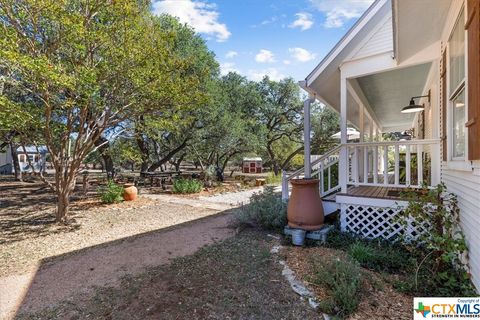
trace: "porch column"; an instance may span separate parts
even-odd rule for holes
[[[358,164],[357,168],[358,172],[357,175],[359,180],[355,182],[357,186],[359,182],[363,182],[366,174],[365,169],[366,158],[366,154],[364,151],[364,147],[359,147],[358,154],[358,158],[357,160]],[[366,142],[365,141],[365,108],[363,104],[359,104],[359,128],[360,132],[359,139],[360,143]]]
[[[310,135],[311,131],[310,114],[310,107],[311,103],[315,101],[315,97],[310,97],[304,101],[304,178],[311,178],[311,164]]]
[[[339,163],[339,182],[341,189],[341,193],[347,193],[348,165],[348,160],[347,137],[347,79],[343,76],[341,76],[340,85],[340,119],[341,141],[341,145]]]

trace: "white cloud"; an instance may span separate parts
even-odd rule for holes
[[[262,63],[268,63],[275,62],[274,54],[270,51],[265,49],[261,49],[256,55],[255,57],[255,61]]]
[[[313,6],[318,10],[322,12],[326,15],[326,19],[323,25],[328,28],[335,28],[342,27],[345,23],[347,21],[351,19],[360,17],[365,10],[372,4],[374,0],[344,0],[340,1],[336,0],[310,0]]]
[[[293,58],[300,62],[306,62],[311,60],[315,58],[315,54],[312,53],[307,50],[302,48],[297,47],[295,48],[289,48],[289,52],[290,52]]]
[[[288,65],[292,64],[291,63],[291,61],[287,59],[285,59],[284,61],[283,59],[283,64]]]
[[[193,27],[197,32],[215,36],[218,42],[222,42],[228,39],[231,34],[226,25],[218,21],[219,16],[219,12],[215,10],[216,6],[213,4],[209,4],[205,2],[188,0],[184,0],[180,1],[176,0],[162,0],[160,1],[155,1],[152,6],[154,14],[158,15],[165,13],[178,17],[182,23],[186,23]]]
[[[302,12],[300,12],[295,14],[297,18],[293,23],[288,26],[291,28],[299,28],[303,31],[311,28],[314,23],[312,19],[312,15],[308,13]]]
[[[228,60],[229,59],[233,58],[238,55],[238,52],[234,51],[228,51],[225,56]]]
[[[265,77],[263,76],[267,76],[272,80],[277,81],[281,80],[285,78],[285,75],[280,72],[275,68],[266,68],[268,69],[260,70],[249,70],[248,74],[248,78],[254,81],[260,81]]]
[[[276,16],[274,16],[261,22],[261,25],[266,25],[276,22],[278,19],[278,17]]]
[[[220,66],[221,75],[225,75],[229,73],[229,72],[233,72],[240,73],[236,67],[235,63],[229,62],[224,62],[226,63],[221,63]]]

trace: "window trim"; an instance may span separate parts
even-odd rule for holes
[[[454,154],[454,119],[454,101],[463,91],[464,95],[465,104],[464,109],[464,117],[465,119],[467,107],[466,94],[465,78],[456,89],[452,95],[449,99],[449,105],[451,117],[450,125],[451,137],[450,141],[451,153],[451,158],[450,156],[451,161],[465,161],[467,154],[467,149],[464,143],[464,155],[460,157],[455,157]],[[464,142],[468,142],[466,140],[467,131],[465,126],[465,131]]]
[[[463,27],[466,21],[460,21],[460,18],[463,12],[464,20],[467,18],[464,4],[463,3],[459,11],[458,10],[456,19],[451,28],[446,45],[446,52],[447,56],[446,62],[447,64],[446,69],[446,85],[447,111],[446,127],[447,151],[447,166],[449,169],[463,171],[472,171],[472,164],[468,159],[468,127],[465,128],[465,152],[463,157],[453,157],[453,131],[454,127],[453,120],[453,101],[463,89],[467,94],[468,86],[468,68],[466,62],[468,58],[468,38],[467,31]],[[450,66],[450,54],[451,46],[450,42],[453,35],[454,31],[457,26],[464,30],[465,36],[464,44],[465,54],[465,61],[464,66],[465,70],[464,77],[450,95],[450,79],[451,73],[449,68]],[[468,114],[468,96],[465,94],[465,106],[464,110],[466,119]]]

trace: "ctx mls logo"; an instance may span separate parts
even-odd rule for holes
[[[424,302],[419,302],[418,305],[419,306],[415,309],[414,310],[418,313],[419,313],[425,318],[431,311],[431,310],[430,306],[426,306],[422,303]]]

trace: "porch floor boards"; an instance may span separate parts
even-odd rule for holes
[[[335,201],[336,196],[339,195],[359,197],[370,198],[384,199],[393,200],[400,200],[400,196],[399,192],[402,191],[402,188],[391,187],[373,186],[361,186],[353,187],[353,186],[348,188],[347,193],[342,193],[340,192],[329,195],[321,199],[328,201]]]

